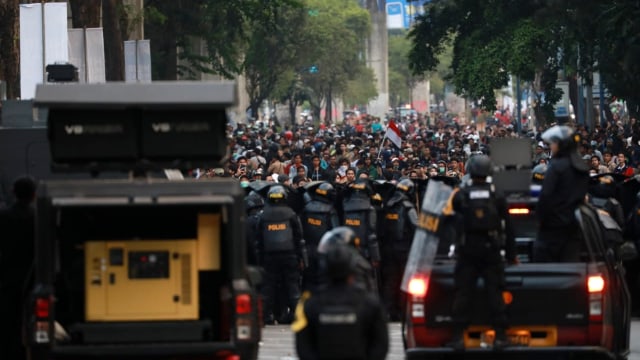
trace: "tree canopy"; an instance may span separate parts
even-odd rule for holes
[[[425,14],[418,17],[416,25],[409,34],[412,41],[412,48],[409,56],[412,71],[417,74],[436,69],[439,64],[438,56],[444,52],[447,43],[452,42],[453,52],[451,80],[459,94],[481,102],[485,109],[494,109],[496,104],[495,90],[507,86],[510,74],[532,83],[537,102],[535,109],[538,116],[549,120],[553,118],[553,105],[559,100],[561,93],[556,87],[558,72],[562,69],[567,76],[579,74],[589,82],[593,71],[601,70],[608,89],[633,103],[640,92],[624,91],[629,85],[629,77],[638,77],[638,69],[625,68],[621,59],[633,59],[633,47],[624,48],[621,44],[635,43],[639,45],[638,27],[633,20],[634,10],[637,17],[639,5],[637,1],[623,0],[612,2],[603,2],[596,0],[536,0],[528,1],[506,0],[434,0],[425,6]]]

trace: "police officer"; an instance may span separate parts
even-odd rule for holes
[[[313,293],[305,292],[296,309],[296,319],[291,328],[295,334],[297,354],[300,360],[351,359],[356,360],[385,360],[389,345],[388,332],[381,304],[375,295],[366,292],[353,285],[353,274],[356,252],[347,245],[338,243],[326,253],[327,277],[330,281],[328,287]]]
[[[258,230],[258,225],[264,205],[264,199],[259,194],[252,190],[245,198],[245,207],[247,214],[247,229],[246,233],[247,253],[247,260],[249,265],[258,265],[258,255],[256,242]]]
[[[402,312],[401,307],[403,303],[402,294],[400,290],[400,285],[410,250],[418,219],[416,208],[412,201],[415,191],[415,185],[411,180],[405,178],[399,182],[393,195],[385,204],[383,221],[385,234],[382,246],[382,256],[384,260],[382,266],[383,299],[391,320],[396,321],[400,319]]]
[[[368,261],[360,255],[355,232],[349,227],[340,226],[324,234],[317,248],[318,260],[320,274],[322,285],[326,285],[331,281],[326,277],[327,269],[326,255],[333,246],[345,244],[354,250],[355,256],[355,260],[353,272],[353,284],[357,287],[373,294],[377,294],[377,286],[374,275],[373,269]]]
[[[317,251],[318,245],[324,234],[328,231],[340,225],[338,215],[334,206],[335,196],[335,189],[329,182],[322,182],[314,187],[308,187],[305,196],[309,194],[309,199],[304,208],[301,215],[301,220],[307,248],[307,252],[310,260],[309,267],[304,271],[303,282],[304,289],[311,289],[319,284],[318,272]]]
[[[537,211],[539,223],[539,231],[534,247],[534,261],[539,262],[575,262],[579,261],[580,244],[576,229],[577,223],[574,212],[579,205],[585,201],[589,183],[588,166],[578,154],[577,146],[580,142],[580,136],[573,133],[572,129],[566,126],[555,126],[542,133],[542,139],[550,144],[552,158],[545,174],[537,207]]]
[[[620,228],[624,228],[625,224],[624,212],[622,206],[618,200],[616,199],[617,191],[615,182],[612,176],[606,175],[597,177],[596,183],[589,187],[589,201],[592,205],[609,213],[610,215],[616,222]]]
[[[469,161],[467,170],[472,180],[471,184],[453,193],[452,204],[455,215],[460,227],[464,229],[464,234],[456,245],[457,260],[454,275],[456,292],[453,304],[454,336],[450,345],[459,350],[464,348],[463,333],[469,323],[477,280],[479,276],[483,278],[488,297],[489,310],[496,335],[494,347],[499,348],[507,345],[506,329],[507,321],[502,293],[505,280],[503,259],[501,253],[503,246],[506,251],[506,258],[511,263],[517,263],[513,233],[509,220],[506,202],[497,196],[492,185],[487,183],[486,179],[491,173],[491,162],[487,155],[475,155]]]
[[[380,262],[380,254],[377,240],[376,229],[376,212],[371,203],[370,197],[372,192],[367,180],[359,179],[357,181],[349,185],[342,203],[343,213],[343,219],[342,224],[351,228],[356,234],[356,239],[362,252],[362,255],[370,261],[374,267],[378,267]]]
[[[275,185],[268,190],[267,203],[259,220],[257,239],[258,260],[265,270],[265,279],[263,288],[265,319],[265,323],[270,324],[274,322],[273,309],[276,290],[279,285],[286,293],[288,308],[293,310],[300,296],[300,289],[299,284],[300,272],[308,262],[304,240],[302,236],[302,228],[298,218],[291,208],[286,205],[287,192],[282,185]],[[293,314],[289,314],[289,318],[285,317],[285,322],[290,321]]]
[[[26,295],[30,286],[32,266],[34,261],[34,234],[35,210],[33,204],[35,198],[36,184],[35,180],[29,177],[21,177],[14,182],[13,191],[16,201],[12,206],[6,209],[0,210],[0,228],[3,232],[0,241],[0,359],[25,359],[25,350],[22,345],[21,334],[23,322],[22,317]]]

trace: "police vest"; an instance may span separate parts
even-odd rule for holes
[[[402,200],[392,203],[388,203],[388,207],[385,207],[384,219],[385,242],[391,246],[393,250],[402,251],[408,251],[410,250],[413,234],[412,230],[406,220],[408,210],[414,206],[407,200]]]
[[[462,189],[463,194],[465,198],[463,213],[466,232],[481,233],[487,233],[493,231],[501,230],[501,223],[495,193],[493,186],[489,184],[483,185],[475,185]]]
[[[265,253],[278,252],[295,251],[295,246],[293,236],[293,231],[291,225],[291,218],[296,215],[292,210],[286,207],[268,207],[263,212],[261,222],[262,226],[261,227],[263,242],[262,246]]]
[[[359,211],[344,212],[344,226],[351,228],[354,232],[356,236],[356,240],[361,250],[366,252],[366,249],[369,232],[368,226],[369,214],[369,210],[357,210]]]
[[[332,205],[318,201],[310,201],[305,207],[301,219],[305,241],[310,249],[315,250],[317,247],[323,235],[332,228],[331,219],[331,215],[334,210]]]

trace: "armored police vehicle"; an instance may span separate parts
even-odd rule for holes
[[[92,180],[50,180],[41,183],[37,195],[34,285],[26,306],[25,339],[31,359],[145,358],[198,359],[256,359],[260,337],[259,303],[245,259],[243,191],[237,182],[224,180],[179,180],[153,179],[148,173],[168,168],[183,170],[217,165],[226,154],[226,108],[235,102],[237,88],[231,83],[174,83],[144,84],[63,84],[38,86],[34,105],[48,108],[47,132],[53,170],[60,173],[90,173],[97,177]],[[108,179],[98,175],[105,171],[126,171],[131,175],[124,179]]]

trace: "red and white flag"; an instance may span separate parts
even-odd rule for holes
[[[386,135],[385,136],[390,140],[399,148],[401,148],[401,133],[400,131],[393,120],[390,120],[386,131]]]

